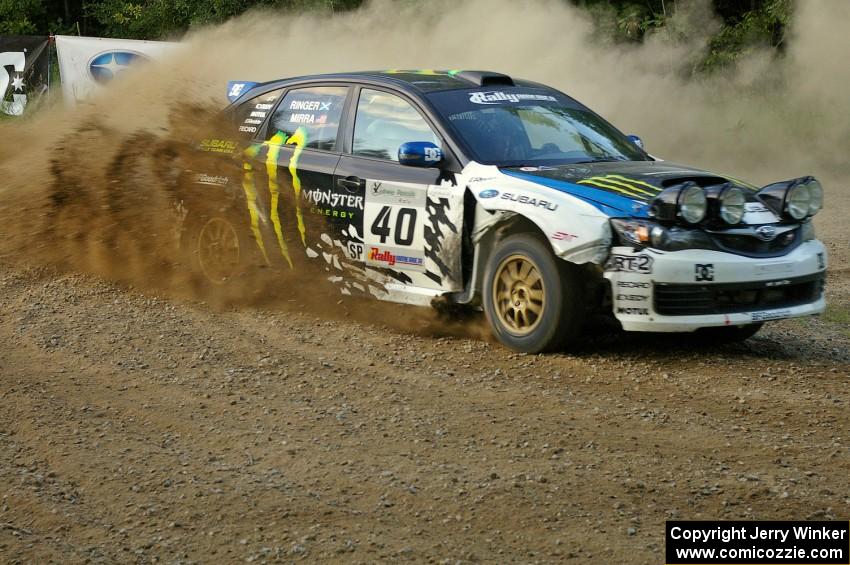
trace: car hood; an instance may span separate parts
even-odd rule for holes
[[[625,214],[642,217],[648,215],[649,203],[666,188],[689,181],[705,186],[730,182],[745,189],[754,190],[756,187],[735,179],[702,170],[661,161],[635,161],[631,162],[607,162],[534,167],[504,167],[499,169],[504,174],[573,195],[592,204],[609,215]]]

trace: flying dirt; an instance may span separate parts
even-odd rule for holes
[[[846,185],[850,139],[850,44],[842,39],[850,18],[850,3],[800,1],[785,52],[753,49],[732,69],[696,78],[686,71],[716,26],[709,2],[682,2],[673,23],[638,46],[605,44],[586,14],[559,1],[437,1],[420,3],[374,2],[354,13],[291,15],[256,11],[217,27],[192,31],[175,57],[127,75],[97,99],[70,110],[53,106],[26,120],[0,122],[0,439],[0,561],[17,562],[280,560],[503,562],[659,562],[667,519],[845,519],[850,511],[850,449],[846,435],[850,353],[850,190]],[[573,353],[533,357],[509,352],[492,342],[479,315],[449,322],[426,309],[347,300],[318,273],[261,273],[233,287],[211,290],[188,273],[175,228],[182,212],[173,206],[176,177],[192,166],[191,147],[215,133],[228,79],[260,81],[312,73],[399,68],[489,69],[553,85],[609,118],[620,130],[640,135],[653,156],[721,171],[759,185],[811,173],[823,182],[826,204],[814,223],[829,251],[826,314],[813,320],[776,322],[745,344],[697,350],[657,335],[594,334]]]

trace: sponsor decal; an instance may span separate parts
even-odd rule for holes
[[[244,124],[249,124],[258,125],[262,124],[262,120],[256,119],[248,118],[244,120]]]
[[[324,189],[314,188],[316,189],[302,191],[302,196],[310,203],[316,205],[326,205],[332,208],[352,208],[362,210],[363,206],[364,197],[353,195],[336,193],[329,189]]]
[[[343,210],[338,210],[330,208],[312,207],[311,206],[310,211],[311,214],[327,216],[328,217],[348,219],[353,220],[355,216],[354,212],[347,211]]]
[[[412,204],[417,198],[422,196],[421,190],[418,190],[390,184],[386,185],[380,181],[372,181],[370,184],[372,194],[390,198],[394,203],[405,204]],[[384,197],[382,201],[387,200]]]
[[[232,100],[234,100],[240,96],[246,87],[246,83],[232,83],[229,91],[227,96]]]
[[[817,253],[817,259],[818,269],[822,270],[826,268],[825,254],[821,252],[822,253]]]
[[[639,315],[648,316],[649,312],[648,308],[621,307],[617,307],[617,314],[634,315]]]
[[[791,316],[791,311],[786,309],[784,310],[779,310],[763,312],[755,312],[751,313],[751,318],[753,322],[759,322],[772,320],[776,320],[786,318]]]
[[[643,295],[623,294],[617,294],[616,299],[619,301],[644,301],[648,300],[648,296]]]
[[[231,153],[235,151],[237,146],[236,142],[228,140],[212,139],[203,139],[200,143],[200,150],[206,152],[227,153]]]
[[[695,282],[714,281],[714,264],[695,264]]]
[[[757,237],[763,241],[768,242],[774,240],[777,234],[777,231],[775,227],[770,225],[764,225],[755,229],[755,233]]]
[[[119,74],[125,71],[132,65],[141,62],[149,61],[148,57],[139,53],[131,51],[115,50],[100,53],[92,58],[89,62],[88,67],[90,76],[97,82],[103,84],[109,82]]]
[[[771,210],[764,205],[760,203],[752,202],[754,203],[745,203],[745,211],[751,213],[756,213],[771,212]]]
[[[256,133],[257,129],[257,127],[253,126],[249,126],[241,125],[243,126],[239,126],[238,130],[241,132],[254,133]]]
[[[200,184],[223,186],[227,185],[229,182],[229,178],[225,176],[214,176],[201,173],[196,176],[196,182]]]
[[[495,177],[474,177],[469,179],[468,183],[475,183],[491,181],[495,179]]]
[[[489,92],[475,92],[470,94],[469,101],[476,104],[485,104],[483,105],[510,103],[517,103],[523,101],[542,101],[553,102],[558,100],[554,96],[537,94],[519,93],[496,91]]]
[[[266,113],[265,111],[253,111],[250,113],[250,117],[259,118],[265,118],[267,114]]]
[[[631,272],[647,274],[652,274],[652,268],[653,258],[647,255],[642,254],[640,255],[612,255],[609,259],[606,265],[606,270],[610,271],[625,272]]]
[[[298,114],[294,113],[290,115],[289,122],[293,123],[306,124],[322,124],[326,123],[327,119],[327,115],[322,115],[317,117],[315,114],[304,114],[302,113]]]
[[[499,191],[494,189],[488,189],[480,192],[479,195],[480,198],[487,199],[496,197],[499,193]]]
[[[501,199],[510,200],[525,205],[542,208],[551,211],[556,211],[559,206],[546,200],[538,199],[524,195],[520,195],[506,192],[501,195]]]
[[[642,288],[646,289],[650,288],[650,282],[624,281],[618,281],[617,286],[621,288]]]
[[[553,240],[563,241],[570,242],[578,238],[578,236],[564,232],[558,231],[553,234],[552,237]]]
[[[332,102],[308,101],[294,100],[290,103],[289,110],[295,110],[311,112],[320,111],[329,111],[331,106]]]
[[[255,105],[255,109],[258,110],[269,110],[271,109],[273,105],[269,103],[259,103]],[[277,94],[275,96],[271,98],[272,101],[277,98]]]
[[[442,160],[442,152],[440,148],[434,147],[424,147],[424,160],[427,162],[437,162]]]
[[[369,260],[382,263],[386,263],[390,266],[403,265],[416,266],[420,266],[424,263],[422,258],[412,257],[395,254],[388,250],[382,250],[377,247],[372,247],[368,255]]]

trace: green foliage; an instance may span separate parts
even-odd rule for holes
[[[83,35],[143,39],[162,39],[178,37],[193,26],[217,24],[253,8],[264,7],[301,12],[311,10],[331,12],[350,10],[360,6],[364,0],[0,0],[0,35],[20,34],[79,33]],[[782,50],[786,30],[791,23],[794,0],[712,0],[711,5],[723,24],[709,42],[706,53],[699,61],[686,61],[684,66],[699,72],[710,72],[736,63],[741,57],[754,48],[767,46]],[[664,30],[664,38],[669,41],[687,41],[695,33],[704,33],[704,30],[689,29],[677,23],[676,11],[693,5],[694,0],[562,0],[569,1],[589,12],[596,26],[596,40],[609,43],[638,43],[654,32]],[[424,2],[429,0],[407,0]]]
[[[0,35],[27,35],[36,34],[38,26],[33,22],[43,16],[44,10],[41,0],[0,0]]]
[[[771,47],[782,49],[786,30],[791,20],[791,0],[767,0],[760,9],[745,12],[736,22],[727,23],[709,44],[708,51],[698,70],[711,71],[734,63],[753,49],[759,47]]]
[[[136,0],[100,0],[87,4],[87,13],[98,25],[104,36],[144,39],[157,39],[180,34],[193,26],[220,23],[253,7],[271,7],[296,11],[319,10],[333,11],[353,8],[362,4],[359,0]]]

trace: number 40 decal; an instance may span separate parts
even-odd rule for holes
[[[398,246],[409,246],[413,243],[415,232],[417,214],[417,210],[413,208],[399,208],[394,221],[392,217],[393,207],[389,206],[383,206],[371,226],[371,233],[376,236],[380,237],[380,243],[385,245],[392,232],[393,238],[390,244]],[[391,224],[394,224],[394,229],[391,229]]]

